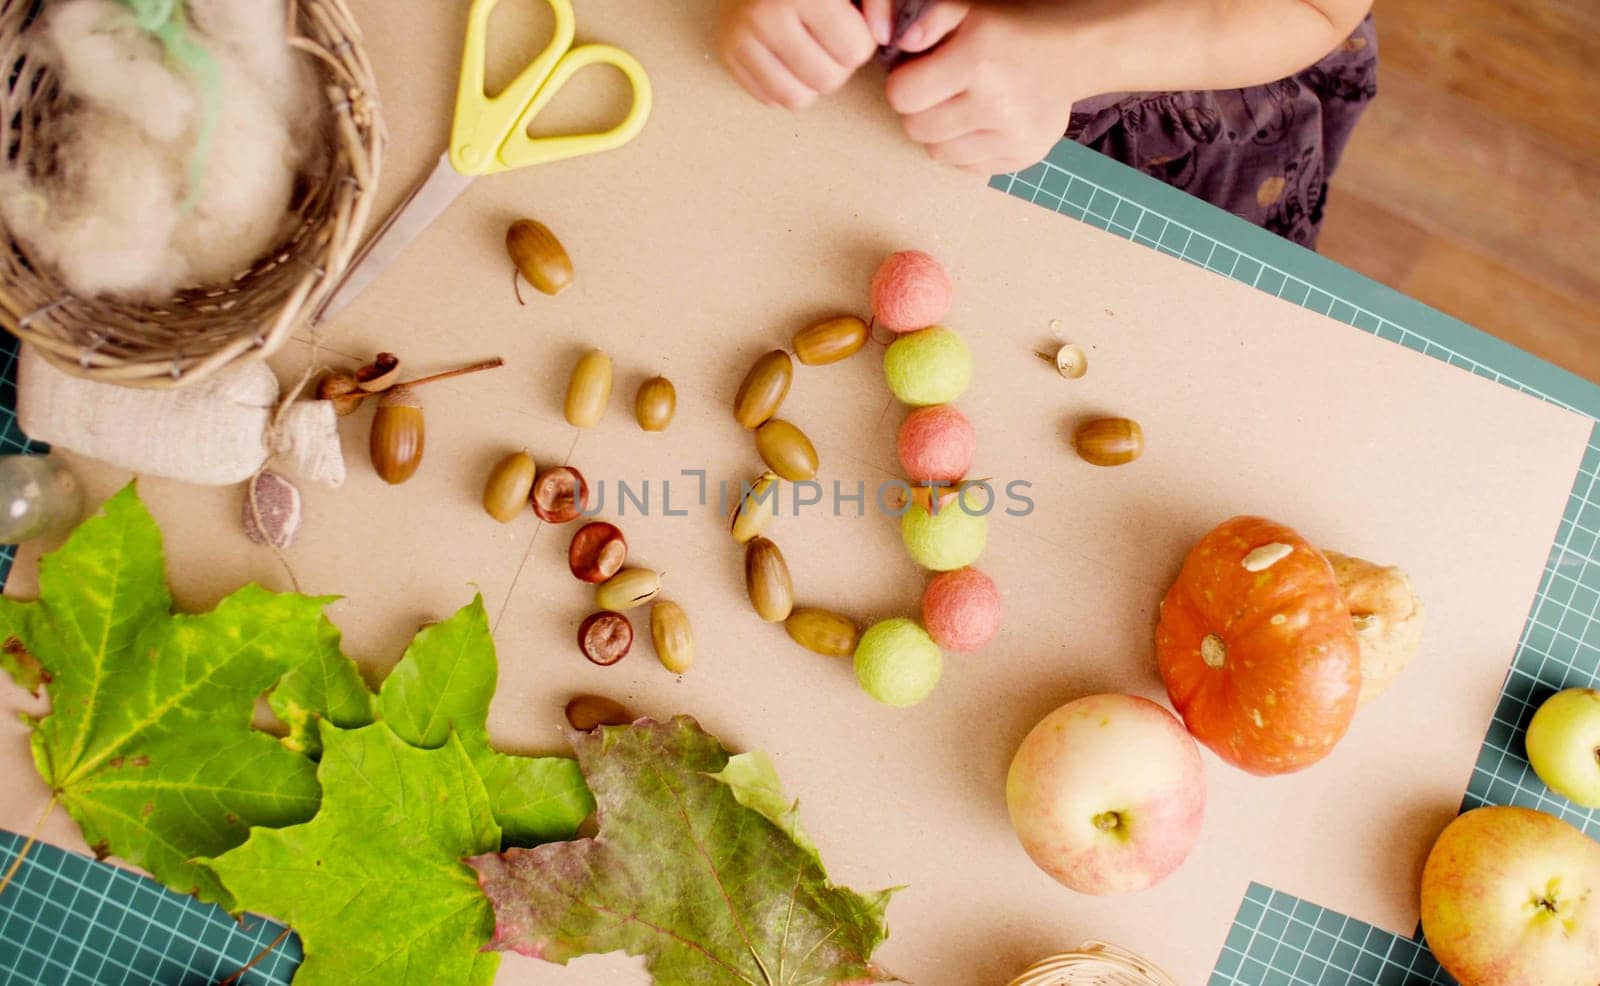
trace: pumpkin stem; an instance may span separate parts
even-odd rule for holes
[[[1208,634],[1202,641],[1200,650],[1202,659],[1207,666],[1213,668],[1222,668],[1226,659],[1226,646],[1222,638],[1215,634]]]

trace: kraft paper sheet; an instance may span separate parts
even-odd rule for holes
[[[864,890],[906,884],[891,906],[883,966],[924,986],[1003,983],[1033,959],[1100,937],[1144,953],[1186,984],[1204,982],[1248,882],[1258,881],[1407,935],[1416,927],[1419,871],[1432,838],[1456,812],[1531,602],[1590,427],[1586,420],[1259,292],[1030,205],[932,163],[901,137],[875,70],[801,117],[764,109],[737,91],[713,58],[711,4],[580,0],[579,35],[634,51],[655,79],[657,111],[641,138],[619,152],[481,179],[319,338],[323,361],[395,350],[418,372],[499,354],[506,368],[425,389],[429,450],[409,484],[387,488],[366,465],[367,409],[342,423],[351,479],[339,492],[305,482],[306,525],[290,557],[308,592],[344,595],[329,611],[376,680],[421,622],[445,617],[481,590],[495,619],[502,675],[490,729],[512,751],[561,751],[560,707],[575,692],[609,693],[644,715],[692,714],[733,748],[768,750],[835,880]],[[983,566],[1005,593],[1006,630],[983,654],[948,656],[937,693],[909,711],[878,706],[856,688],[849,664],[808,654],[752,614],[743,594],[741,552],[725,534],[716,484],[754,478],[761,463],[728,406],[750,361],[820,315],[864,311],[867,279],[888,250],[922,247],[946,261],[957,287],[949,323],[970,341],[978,368],[962,406],[980,435],[976,475],[1031,483],[1032,514],[994,517]],[[1429,609],[1423,652],[1324,763],[1289,778],[1254,779],[1205,754],[1210,794],[1203,838],[1185,866],[1157,889],[1117,900],[1081,897],[1051,882],[1020,851],[1006,817],[1002,785],[1012,749],[1044,713],[1077,696],[1115,689],[1164,700],[1151,644],[1157,604],[1191,544],[1217,521],[1251,511],[1289,522],[1316,543],[1407,568]],[[884,387],[875,345],[842,365],[798,370],[783,413],[817,441],[825,500],[773,524],[803,600],[869,619],[915,612],[925,578],[902,551],[892,517],[832,510],[832,483],[873,488],[897,475],[893,435],[904,412]],[[498,456],[524,446],[542,463],[570,462],[607,487],[606,515],[626,530],[636,562],[665,569],[668,595],[687,608],[701,644],[698,663],[680,680],[656,663],[640,612],[635,653],[611,669],[587,665],[572,640],[590,596],[565,570],[568,527],[494,523],[477,506],[484,476]],[[391,133],[379,212],[429,171],[446,142],[466,5],[356,2]],[[288,588],[274,557],[239,534],[240,491],[145,481],[141,489],[165,531],[170,575],[182,607],[201,610],[248,580]],[[550,224],[575,258],[577,287],[517,306],[501,238],[509,221],[526,215]],[[0,689],[0,826],[28,830],[49,796],[30,766],[16,711],[39,708],[10,686]],[[582,434],[564,423],[559,408],[569,367],[590,346],[613,354],[617,383],[605,422]],[[1149,450],[1134,466],[1096,470],[1075,458],[1068,438],[1079,419],[1104,413],[1139,419]],[[560,967],[509,957],[501,983],[645,983],[638,960],[603,955]],[[643,434],[631,419],[633,389],[658,372],[678,384],[679,415],[665,434]],[[1052,340],[1052,321],[1088,352],[1088,376],[1066,382],[1032,354]],[[604,72],[579,81],[551,113],[572,124],[616,101]],[[616,516],[616,481],[651,486],[651,516]],[[7,592],[32,597],[37,549],[24,550]],[[128,476],[75,459],[99,499]],[[313,354],[306,335],[273,361],[288,380]],[[49,841],[84,850],[74,825],[58,810],[44,831]],[[705,470],[710,504],[698,506],[699,480],[683,470]]]

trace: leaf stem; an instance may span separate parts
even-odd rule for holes
[[[16,857],[0,879],[0,894],[4,893],[25,859],[37,841],[38,835],[44,823],[52,812],[57,802],[57,795],[53,793],[43,811],[39,816]]]

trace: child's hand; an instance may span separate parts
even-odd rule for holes
[[[1074,101],[1083,95],[1069,41],[1056,26],[1028,16],[1027,8],[997,6],[969,9],[966,4],[944,0],[931,9],[908,37],[910,51],[924,50],[942,42],[939,48],[894,70],[887,84],[888,99],[912,139],[926,146],[934,159],[985,175],[1017,170],[1041,160],[1064,134]]]
[[[839,89],[873,54],[877,45],[863,15],[847,0],[739,0],[726,9],[719,36],[719,51],[732,76],[762,103],[800,110],[811,104],[819,95]]]
[[[892,38],[897,6],[893,0],[862,0],[862,10],[874,38],[880,46],[895,42],[895,47],[902,52],[913,54],[925,51],[949,34],[966,16],[970,6],[967,0],[937,0],[915,21],[900,39]]]

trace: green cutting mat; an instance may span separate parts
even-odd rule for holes
[[[46,844],[36,844],[0,902],[0,985],[75,986],[121,984],[128,986],[210,986],[237,972],[268,947],[283,926],[254,916],[237,922],[220,909],[171,892],[149,879]],[[243,986],[287,986],[302,956],[298,941],[291,935],[236,981]],[[24,839],[0,830],[0,873],[14,857]]]
[[[1600,388],[1075,144],[1062,142],[1047,161],[1018,174],[994,179],[996,188],[1221,274],[1468,370],[1600,420]],[[282,926],[252,918],[242,926],[217,909],[168,892],[149,880],[42,845],[25,861],[16,884],[0,897],[0,986],[211,983],[244,965]],[[1551,811],[1598,835],[1594,816],[1550,795],[1529,771],[1519,738],[1533,709],[1552,690],[1595,682],[1600,654],[1600,430],[1596,426],[1500,703],[1478,760],[1465,805],[1516,803]],[[1419,943],[1254,884],[1238,910],[1210,986],[1451,983]],[[300,956],[293,937],[247,975],[245,984],[287,984]],[[8,391],[0,388],[0,451],[20,448]],[[22,839],[0,832],[0,870],[13,858]]]

